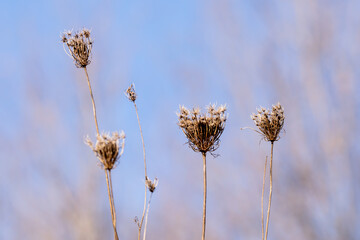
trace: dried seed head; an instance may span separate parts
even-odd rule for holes
[[[114,132],[111,137],[109,134],[104,133],[101,135],[97,136],[97,140],[95,145],[93,144],[91,140],[87,136],[86,142],[91,148],[94,152],[97,157],[100,161],[102,167],[106,170],[110,170],[114,168],[118,160],[121,156],[122,155],[124,150],[125,135],[122,131],[120,134],[118,132]],[[121,141],[121,146],[120,143],[120,139]]]
[[[207,113],[201,114],[199,108],[194,108],[191,110],[186,109],[184,106],[180,106],[180,112],[177,114],[179,118],[178,124],[183,131],[187,138],[189,146],[196,152],[200,152],[205,153],[209,151],[211,153],[216,150],[219,146],[220,142],[220,137],[224,130],[227,117],[225,114],[226,106],[221,106],[217,108],[215,105],[209,105],[207,108]]]
[[[137,97],[135,90],[135,88],[134,84],[131,84],[129,88],[126,90],[125,94],[126,96],[130,101],[135,102],[135,101]]]
[[[257,109],[258,114],[252,114],[251,117],[254,121],[256,125],[259,129],[264,137],[265,140],[272,142],[279,140],[279,135],[283,127],[284,123],[285,116],[284,115],[284,110],[279,102],[277,105],[273,105],[271,111],[266,109],[262,107],[259,108],[261,109]]]
[[[155,190],[158,184],[158,179],[156,178],[155,177],[154,181],[152,181],[146,177],[146,179],[145,184],[147,188],[148,188],[151,193],[153,193]]]
[[[65,50],[66,53],[74,59],[75,65],[79,68],[83,68],[90,64],[91,60],[91,51],[93,42],[90,37],[90,32],[89,30],[84,28],[81,31],[73,33],[71,31],[67,31],[62,34],[61,39],[65,48],[65,44],[69,50]]]

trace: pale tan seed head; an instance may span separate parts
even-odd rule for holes
[[[123,153],[124,149],[125,136],[124,132],[119,133],[114,131],[111,136],[106,133],[100,134],[97,138],[96,144],[93,144],[89,137],[87,137],[86,142],[94,152],[96,156],[100,161],[102,168],[106,170],[112,170],[116,165],[116,164]]]
[[[207,108],[207,113],[200,113],[200,108],[194,108],[191,110],[189,110],[183,106],[180,106],[180,112],[176,115],[178,115],[178,125],[183,131],[188,140],[189,146],[196,152],[200,152],[204,153],[208,152],[212,153],[214,151],[219,147],[220,141],[220,137],[224,130],[227,117],[225,114],[226,106],[221,106],[217,108],[215,105],[209,105]]]
[[[62,34],[61,39],[64,45],[66,53],[73,58],[75,65],[79,68],[83,68],[90,64],[91,60],[91,51],[93,42],[91,38],[90,37],[90,32],[89,30],[84,28],[80,31],[76,32],[67,31]]]
[[[151,193],[153,193],[155,190],[158,184],[158,179],[156,178],[155,177],[154,181],[152,181],[148,178],[146,178],[145,184],[147,188],[148,188]]]
[[[135,91],[135,87],[134,84],[131,84],[129,88],[126,90],[125,94],[128,99],[133,102],[135,102],[135,101],[137,97],[137,95]]]
[[[255,124],[259,129],[265,140],[272,142],[279,140],[279,135],[283,127],[284,123],[285,116],[284,115],[284,110],[280,103],[276,104],[278,105],[273,105],[271,110],[268,110],[262,107],[261,106],[258,110],[257,108],[257,114],[252,114],[251,117]]]

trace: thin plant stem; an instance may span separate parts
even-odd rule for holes
[[[86,76],[88,84],[89,89],[92,102],[94,118],[96,127],[97,134],[98,136],[100,135],[98,125],[96,111],[95,103],[93,95],[91,86],[88,74],[87,69],[85,66],[84,69]]]
[[[112,218],[113,227],[114,233],[114,239],[117,240],[119,239],[118,236],[116,228],[116,216],[114,204],[112,191],[111,178],[111,174],[110,170],[105,170],[107,186],[108,190],[109,199],[110,207]]]
[[[206,205],[207,187],[207,181],[206,164],[206,153],[204,152],[202,153],[203,159],[203,185],[204,189],[203,196],[203,218],[202,235],[202,240],[205,240],[205,236],[206,220]]]
[[[268,230],[270,214],[271,203],[272,193],[272,166],[273,154],[273,150],[274,142],[271,142],[271,150],[270,167],[270,182],[269,199],[268,205],[267,216],[266,227],[265,240],[267,240]]]
[[[146,208],[147,191],[147,187],[145,185],[145,192],[144,203],[144,207],[142,216],[138,229],[139,227],[138,232],[138,240],[140,240],[142,227],[143,222],[145,214]]]
[[[116,228],[116,214],[114,200],[112,186],[111,175],[111,171],[109,170],[105,170],[106,179],[108,191],[110,207],[114,232],[114,239],[117,240],[119,239],[118,236]],[[88,74],[87,69],[85,66],[84,69],[86,76],[89,89],[92,102],[93,112],[97,135],[98,136],[100,135],[99,130],[96,112],[95,100],[94,99],[92,90]]]
[[[116,225],[116,217],[115,206],[113,193],[112,182],[111,172],[109,169],[109,175],[110,191],[112,203],[113,208],[112,206],[113,213],[114,223],[115,227]]]
[[[148,204],[146,212],[145,220],[144,225],[143,240],[147,239],[146,238],[146,233],[147,227],[148,217],[150,206],[151,201],[153,193],[150,194],[150,195]]]
[[[143,151],[144,163],[145,181],[147,180],[147,175],[146,158],[145,147],[143,135],[140,121],[138,111],[137,106],[134,100],[134,105],[136,112],[136,114],[138,122],[140,132],[142,141]],[[138,227],[139,227],[138,232],[138,240],[140,240],[142,227],[146,210],[147,196],[147,188],[145,185],[145,189],[144,204],[143,211],[140,223]]]
[[[265,181],[266,173],[267,159],[267,155],[266,158],[264,168],[263,182],[262,187],[261,205],[261,211],[262,227],[262,240],[264,240],[264,195]]]
[[[145,178],[147,177],[147,173],[146,160],[145,147],[143,135],[141,126],[138,112],[137,106],[134,100],[134,105],[136,112],[138,123],[140,131],[142,142],[143,150],[144,164],[145,174]],[[147,180],[146,178],[145,180]]]

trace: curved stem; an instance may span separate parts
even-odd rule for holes
[[[145,147],[143,135],[140,121],[138,111],[137,106],[134,100],[134,105],[136,112],[136,114],[138,122],[140,132],[142,141],[143,151],[144,163],[145,181],[148,179],[147,175],[146,158]],[[138,240],[140,240],[142,227],[144,219],[146,209],[147,197],[147,188],[145,185],[145,189],[144,204],[143,211],[140,223],[138,227]]]
[[[97,119],[95,103],[93,95],[91,86],[88,74],[87,69],[85,66],[84,69],[86,76],[88,84],[89,89],[92,102],[94,118],[96,127],[97,134],[98,136],[100,135],[99,132],[98,124]]]
[[[268,230],[270,214],[271,203],[272,193],[272,168],[273,152],[273,148],[274,144],[275,143],[271,142],[271,150],[270,167],[270,183],[269,200],[268,205],[267,216],[266,227],[265,240],[267,240]]]
[[[266,173],[267,159],[267,155],[266,157],[264,169],[263,182],[262,188],[261,205],[261,211],[262,227],[262,240],[264,240],[264,195],[265,181]]]
[[[136,103],[135,102],[134,100],[134,104],[136,112],[138,123],[140,131],[142,141],[143,151],[144,164],[145,174],[145,180],[148,180],[146,179],[147,177],[147,173],[146,160],[145,147],[143,135],[141,126],[138,112]]]
[[[143,240],[147,239],[146,238],[146,233],[147,227],[148,217],[150,206],[151,201],[153,193],[150,194],[150,195],[148,204],[146,213],[144,227]]]
[[[115,210],[113,197],[112,193],[111,176],[110,170],[105,170],[107,186],[108,190],[109,201],[112,218],[113,227],[114,233],[114,239],[117,240],[119,239],[118,236],[116,228],[116,215]]]
[[[207,187],[207,181],[206,164],[206,153],[202,153],[203,157],[203,185],[204,189],[203,196],[203,218],[202,235],[202,240],[205,240],[205,236],[206,220],[206,205]]]

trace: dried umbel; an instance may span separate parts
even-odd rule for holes
[[[125,135],[123,132],[119,134],[118,132],[114,132],[111,137],[109,134],[103,133],[104,134],[98,136],[97,139],[95,146],[89,138],[86,139],[86,143],[90,146],[101,163],[101,166],[106,170],[110,170],[114,168],[118,160],[121,156],[123,153],[124,149]]]
[[[147,188],[148,188],[151,193],[153,193],[155,190],[158,184],[158,179],[156,178],[155,177],[154,181],[152,181],[148,178],[146,178],[145,184]]]
[[[62,34],[62,41],[64,44],[64,48],[66,53],[74,59],[75,65],[79,68],[85,68],[91,61],[91,51],[93,42],[91,38],[90,37],[90,32],[89,30],[84,28],[83,30],[76,32],[67,31]],[[68,50],[66,50],[65,45],[67,46]]]
[[[279,140],[279,135],[283,127],[284,123],[285,116],[284,115],[284,110],[280,104],[279,102],[277,105],[273,105],[271,111],[266,109],[262,107],[256,111],[258,111],[258,113],[256,114],[252,114],[251,117],[254,122],[261,132],[259,133],[263,135],[265,140],[272,142]]]
[[[203,152],[201,153],[211,152],[215,151],[219,146],[220,141],[220,137],[224,130],[227,117],[225,114],[226,106],[221,106],[217,108],[215,105],[209,105],[207,108],[207,113],[200,113],[200,108],[194,108],[191,110],[189,110],[183,106],[180,106],[180,111],[178,114],[179,120],[178,124],[181,128],[186,136],[187,137],[189,146],[196,152]]]
[[[137,97],[135,90],[134,84],[131,84],[129,88],[126,90],[125,94],[128,99],[133,102],[135,102],[135,101]]]

